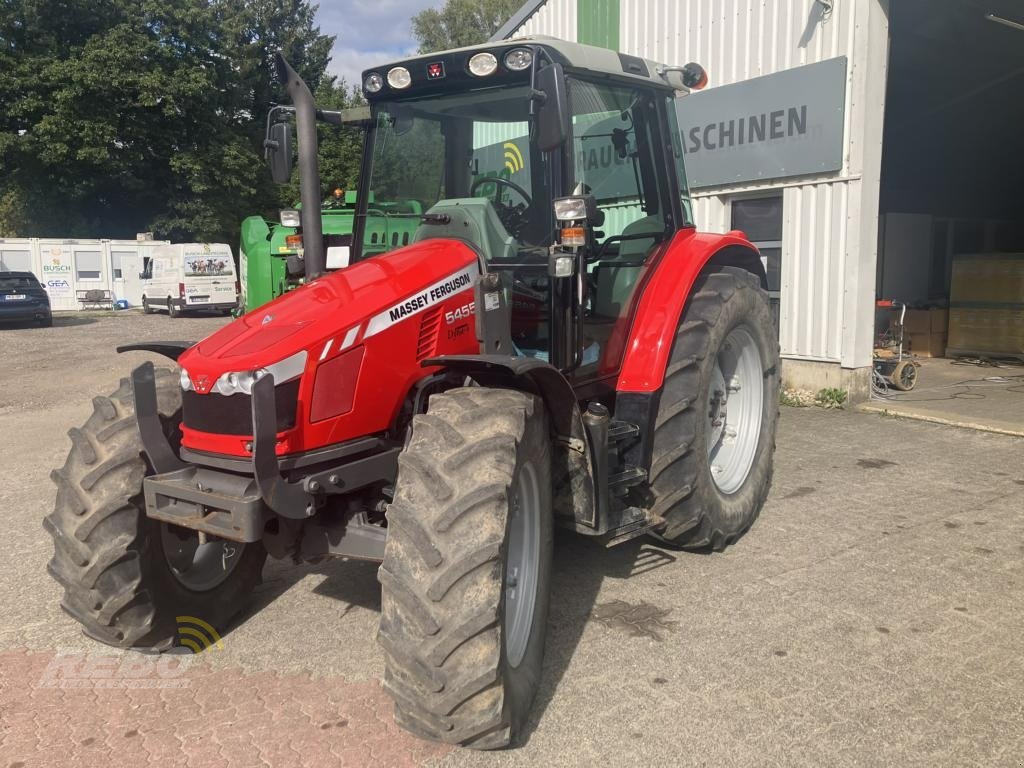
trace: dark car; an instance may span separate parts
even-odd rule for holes
[[[0,272],[0,322],[31,321],[43,326],[52,326],[52,314],[48,295],[35,276],[30,272],[6,272]]]

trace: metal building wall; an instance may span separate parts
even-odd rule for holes
[[[538,9],[512,36],[516,37],[539,34],[552,36],[575,42],[577,38],[577,0],[550,0]]]
[[[782,295],[780,341],[785,358],[839,363],[845,368],[865,368],[871,361],[879,183],[888,37],[887,0],[833,0],[831,13],[820,19],[826,4],[818,0],[620,0],[620,48],[623,52],[673,64],[698,61],[708,69],[710,88],[840,56],[848,57],[844,165],[837,174],[696,191],[694,195],[696,224],[706,231],[727,231],[730,227],[730,198],[782,191],[784,211]],[[531,32],[572,38],[565,27],[575,0],[551,0],[523,25]]]
[[[822,15],[825,5],[819,0],[621,0],[621,46],[627,52],[670,63],[701,62],[708,70],[710,88],[841,56],[848,57],[845,126],[846,148],[843,167],[838,174],[698,191],[693,196],[698,227],[720,231],[730,228],[730,198],[782,189],[784,214],[780,343],[785,357],[841,363],[846,367],[869,366],[873,325],[873,288],[877,242],[877,186],[887,44],[887,21],[877,0],[835,0],[831,14]],[[877,133],[877,145],[868,148],[865,137]]]

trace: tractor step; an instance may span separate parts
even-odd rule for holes
[[[651,513],[651,511],[635,507],[624,507],[619,512],[619,525],[609,530],[598,539],[608,548],[618,545],[639,537],[655,529],[660,525],[664,523],[664,519]]]
[[[608,436],[609,442],[614,442],[626,440],[631,438],[638,437],[640,433],[639,425],[619,420],[612,420],[609,426]]]
[[[614,494],[619,491],[646,481],[647,479],[647,472],[642,468],[630,466],[626,466],[620,472],[610,475],[608,479],[609,490]]]

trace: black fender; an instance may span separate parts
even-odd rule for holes
[[[160,342],[148,342],[120,345],[116,347],[116,352],[121,353],[132,351],[147,351],[156,353],[166,357],[176,362],[182,353],[197,343],[192,341],[164,341]]]
[[[555,514],[564,517],[571,517],[570,526],[590,529],[595,522],[594,457],[590,448],[575,392],[563,374],[551,364],[535,358],[495,354],[441,356],[423,360],[423,367],[440,366],[471,378],[482,386],[516,389],[538,395],[545,404],[554,433],[555,463],[553,474],[555,482]]]

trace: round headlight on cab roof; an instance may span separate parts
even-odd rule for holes
[[[531,66],[533,62],[533,53],[528,49],[519,48],[512,50],[505,54],[504,59],[504,64],[509,70],[517,72],[523,71]]]
[[[377,73],[371,73],[364,78],[363,86],[365,91],[369,93],[378,93],[383,87],[384,81],[381,75]]]
[[[412,81],[410,71],[404,67],[392,67],[387,74],[387,82],[392,88],[399,89],[404,89],[410,86]]]
[[[468,65],[469,71],[474,75],[478,77],[482,77],[491,75],[496,71],[498,64],[496,57],[492,54],[487,52],[482,52],[476,54],[470,58]]]

